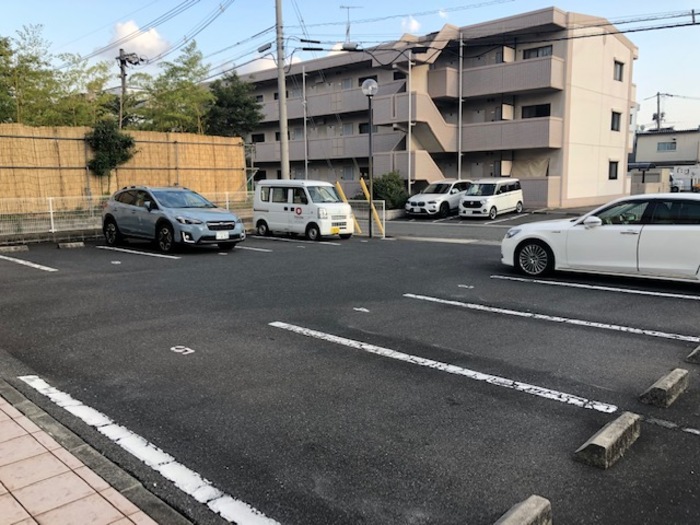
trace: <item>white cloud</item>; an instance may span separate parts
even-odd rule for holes
[[[448,14],[447,12],[443,10],[439,10],[439,12],[438,13],[441,18],[446,19],[448,18]]]
[[[236,73],[239,75],[245,75],[256,72],[275,68],[276,66],[275,60],[271,57],[266,57],[257,59],[247,64],[235,68]],[[230,64],[225,68],[228,69],[235,66]]]
[[[401,24],[403,32],[408,33],[416,33],[420,30],[421,24],[412,16],[402,19]]]
[[[337,55],[338,54],[347,52],[342,50],[344,43],[342,42],[338,42],[333,45],[331,49],[327,54],[327,56]]]
[[[120,46],[128,53],[135,53],[140,56],[147,58],[152,58],[167,50],[170,46],[168,42],[157,32],[154,27],[142,34],[125,42]],[[110,44],[114,43],[139,31],[137,24],[133,21],[129,21],[122,23],[117,23],[113,31],[113,35]],[[113,50],[108,53],[113,55]]]

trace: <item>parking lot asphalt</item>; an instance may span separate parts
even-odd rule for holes
[[[163,258],[147,244],[134,243],[109,251],[100,242],[68,251],[45,243],[0,260],[1,368],[5,380],[197,524],[230,522],[202,493],[215,490],[248,509],[235,522],[300,524],[345,523],[492,524],[512,505],[534,493],[551,500],[555,523],[700,523],[700,393],[698,368],[684,359],[699,344],[700,285],[559,274],[547,280],[524,279],[500,265],[497,242],[510,221],[460,230],[459,224],[397,223],[387,227],[390,238],[309,243],[301,239],[251,237],[231,253],[219,253],[216,249],[186,250]],[[140,437],[199,478],[178,478],[104,433],[96,422],[77,418],[30,384],[25,378],[34,376]],[[573,461],[573,451],[623,410],[643,416],[642,435],[617,464],[605,471]],[[679,366],[689,370],[690,387],[671,407],[663,409],[640,404],[638,396],[666,372]]]

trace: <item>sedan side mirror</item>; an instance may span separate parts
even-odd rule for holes
[[[152,211],[157,209],[157,205],[152,201],[145,201],[144,204],[145,208],[149,211]]]
[[[582,224],[588,229],[589,229],[601,226],[603,222],[599,217],[595,216],[588,216],[583,220]]]

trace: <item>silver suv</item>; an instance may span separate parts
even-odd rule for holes
[[[197,193],[184,187],[164,187],[130,186],[115,192],[106,203],[102,215],[103,231],[107,244],[111,246],[117,245],[126,237],[140,238],[156,241],[159,249],[165,253],[170,252],[179,243],[193,245],[216,244],[223,250],[229,250],[245,239],[246,234],[242,219],[225,209],[218,207]]]

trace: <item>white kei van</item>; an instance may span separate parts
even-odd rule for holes
[[[323,236],[338,235],[343,239],[349,239],[354,231],[354,222],[351,207],[339,197],[335,187],[330,182],[311,180],[267,180],[257,181],[254,195],[253,222],[258,235],[264,236],[276,233],[304,234],[309,240],[320,240]]]
[[[474,181],[460,201],[459,214],[462,218],[475,217],[487,217],[493,220],[500,214],[510,212],[523,213],[523,194],[519,179],[511,178],[488,178]]]

